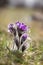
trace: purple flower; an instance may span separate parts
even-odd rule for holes
[[[24,31],[28,30],[27,29],[27,26],[23,23],[22,22],[19,28]]]
[[[13,25],[15,24],[9,24],[8,27],[9,32],[12,32],[13,31],[15,26]]]
[[[21,37],[24,39],[27,39],[27,34],[25,34]]]
[[[27,26],[23,23],[17,22],[16,24],[19,29],[23,31],[26,31],[27,30]]]

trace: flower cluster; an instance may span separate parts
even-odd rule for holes
[[[23,31],[26,31],[27,30],[27,26],[23,23],[17,22],[16,24],[19,29]]]
[[[26,26],[24,23],[17,22],[14,24],[9,24],[8,27],[8,31],[14,34],[14,40],[13,47],[14,49],[14,44],[16,44],[17,48],[17,50],[21,50],[22,52],[28,47],[29,43],[27,45],[27,41],[28,35],[26,31],[28,30],[27,24]]]

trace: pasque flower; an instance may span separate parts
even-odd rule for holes
[[[27,26],[23,23],[17,22],[16,24],[19,29],[23,31],[26,31],[27,30]]]
[[[25,31],[27,31],[28,28],[27,25],[24,24],[24,23],[16,22],[15,24],[12,23],[8,25],[8,29],[9,31],[14,34],[14,43],[13,44],[14,45],[14,43],[15,43],[18,49],[18,51],[20,49],[22,50],[22,52],[27,48],[27,46],[28,45],[26,41],[28,36],[27,34]],[[14,49],[14,46],[13,46]],[[24,43],[26,43],[24,44]],[[22,49],[21,49],[22,48]]]
[[[15,24],[12,23],[8,25],[8,31],[15,34],[13,35],[17,35],[16,34]]]
[[[18,32],[19,37],[21,37],[22,34],[26,32],[28,28],[27,25],[23,24],[25,23],[16,22],[16,24]]]
[[[11,33],[12,32],[14,28],[14,24],[10,24],[8,25],[8,29]]]

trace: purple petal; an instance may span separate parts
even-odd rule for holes
[[[13,28],[14,26],[14,24],[10,24],[9,23],[8,28]]]
[[[27,26],[25,25],[20,28],[25,31],[27,30]]]
[[[15,26],[13,23],[11,24],[9,24],[8,27],[9,32],[12,32]]]
[[[19,29],[25,31],[27,30],[27,26],[23,23],[17,22],[16,24]]]
[[[20,22],[16,22],[16,25],[19,27],[21,23]]]

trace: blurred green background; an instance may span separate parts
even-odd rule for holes
[[[29,19],[29,16],[31,16],[33,13],[42,13],[39,11],[38,10],[26,9],[26,8],[10,8],[10,7],[0,8],[0,65],[43,65],[43,22],[40,21],[34,21]],[[20,53],[17,52],[16,54],[18,54],[18,55],[15,55],[15,54],[13,56],[12,53],[10,53],[8,54],[8,50],[5,49],[6,48],[6,44],[9,45],[12,43],[13,40],[12,39],[11,35],[7,31],[9,29],[7,27],[9,23],[14,23],[18,21],[23,22],[29,26],[30,26],[30,29],[31,29],[31,33],[30,33],[31,34],[31,39],[32,39],[31,45],[30,48],[29,48],[28,53],[22,59]],[[20,57],[17,56],[20,55]],[[23,59],[24,61],[21,60]],[[25,59],[27,59],[25,60]],[[8,54],[8,55],[7,54]]]

